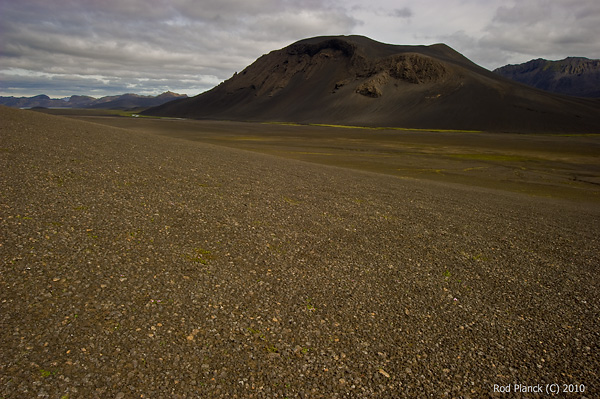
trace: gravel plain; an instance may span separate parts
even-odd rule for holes
[[[518,387],[557,386],[581,391],[556,397],[598,397],[600,384],[600,242],[600,208],[597,204],[546,199],[489,189],[415,180],[315,164],[0,107],[0,398],[434,398],[535,397],[551,395],[514,392]],[[510,385],[510,394],[493,392]]]

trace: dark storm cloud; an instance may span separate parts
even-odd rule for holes
[[[49,77],[56,83],[68,83],[71,76],[76,76],[88,83],[77,87],[92,87],[100,75],[104,81],[116,82],[97,88],[110,90],[122,83],[123,89],[132,88],[149,92],[157,92],[163,88],[195,94],[210,88],[253,61],[262,54],[307,36],[331,33],[348,33],[357,22],[334,3],[318,1],[285,1],[267,0],[253,1],[227,0],[202,2],[181,0],[85,1],[20,1],[0,0],[2,29],[0,61],[3,94],[19,93],[19,83],[29,80],[41,82]],[[30,91],[30,86],[22,86],[23,91]]]
[[[404,8],[395,9],[393,10],[392,15],[396,17],[403,18],[410,18],[413,14],[412,10],[411,9],[407,7],[402,7]]]
[[[347,0],[347,4],[352,16],[360,21],[359,33],[384,42],[402,44],[421,44],[446,43],[478,64],[491,69],[510,63],[520,63],[536,58],[562,59],[568,56],[582,56],[600,59],[600,2],[595,0],[422,0],[418,2],[403,0],[380,0],[367,6],[361,0]],[[399,11],[405,8],[410,10],[410,18],[400,18],[408,13]]]
[[[499,1],[491,14],[479,31],[475,30],[470,31],[466,28],[442,36],[442,40],[466,53],[479,63],[490,68],[498,67],[508,63],[521,63],[535,58],[560,59],[570,56],[582,56],[590,58],[600,58],[600,18],[600,3],[596,0],[529,0],[517,2],[505,2]]]
[[[541,57],[548,58],[556,58],[568,55],[577,56],[600,57],[600,4],[597,0],[581,1],[568,0],[559,1],[530,0],[525,2],[519,2],[509,6],[502,6],[498,8],[481,41],[482,45],[498,49],[502,54],[537,54]]]

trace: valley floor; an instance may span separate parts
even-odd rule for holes
[[[421,174],[372,173],[364,167],[343,168],[348,153],[359,145],[347,138],[328,147],[299,134],[287,150],[270,142],[282,140],[280,132],[269,138],[244,129],[228,137],[216,133],[225,122],[201,122],[206,138],[188,137],[189,128],[160,135],[150,125],[131,125],[139,120],[112,118],[110,123],[126,123],[130,130],[0,107],[0,396],[7,398],[36,397],[148,397],[328,398],[339,397],[506,397],[496,391],[507,385],[577,387],[587,397],[599,396],[600,277],[599,208],[594,184],[573,180],[577,188],[551,198],[468,182],[468,170],[463,184],[419,179]],[[502,162],[537,164],[584,164],[594,180],[597,161],[592,144],[569,150],[567,142],[553,161],[545,151],[531,162],[536,146],[523,137],[520,152],[503,159],[498,152],[452,148],[456,156],[438,162],[473,162],[473,167],[502,168]],[[380,154],[388,133],[376,131],[381,140],[366,144],[366,153]],[[302,152],[334,153],[337,158],[329,166],[325,154],[317,162],[301,162],[312,155],[297,153]],[[277,154],[296,150],[288,158],[213,145],[208,141]],[[416,154],[427,154],[419,132],[407,134],[404,140],[415,140]],[[449,138],[441,133],[429,151],[439,153]],[[394,140],[390,151],[408,151]],[[298,126],[276,126],[288,133]],[[550,185],[562,187],[562,182],[551,177]],[[537,143],[561,139],[537,137]],[[472,133],[476,140],[496,140]],[[339,130],[320,127],[333,135]],[[414,155],[421,163],[428,155]]]
[[[430,180],[497,189],[550,198],[560,198],[588,202],[600,203],[600,134],[579,135],[521,134],[450,131],[426,131],[401,129],[376,129],[349,127],[231,122],[225,121],[162,119],[98,116],[86,110],[70,110],[68,115],[97,123],[178,138],[259,152],[297,160],[387,174],[403,178]]]

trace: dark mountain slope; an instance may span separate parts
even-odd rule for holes
[[[526,132],[600,132],[600,102],[559,96],[533,89],[506,79],[478,66],[446,45],[440,44],[429,46],[400,46],[381,43],[359,36],[309,38],[263,56],[241,72],[209,91],[192,98],[168,103],[145,112],[150,115],[218,119],[380,126]]]
[[[550,61],[543,59],[532,60],[523,64],[513,65],[507,65],[493,71],[496,73],[510,79],[547,91],[574,96],[596,98],[600,98],[600,60],[590,59],[579,57],[569,57],[565,59],[557,61]]]
[[[144,108],[161,105],[167,102],[182,98],[187,98],[187,95],[182,95],[170,92],[166,92],[156,96],[145,96],[129,93],[112,97],[105,97],[97,100],[90,105],[90,108],[117,109],[123,109]]]

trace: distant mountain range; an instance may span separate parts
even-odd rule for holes
[[[127,94],[97,98],[86,96],[80,96],[74,95],[68,98],[62,99],[53,99],[44,94],[31,97],[0,97],[0,105],[18,108],[33,108],[37,107],[52,108],[85,108],[108,109],[127,109],[144,108],[157,106],[176,99],[187,98],[187,95],[183,95],[171,92],[166,92],[156,96],[144,96],[128,93]]]
[[[542,91],[514,82],[475,64],[445,44],[418,46],[384,44],[362,36],[328,36],[305,39],[262,56],[242,71],[214,88],[197,96],[174,101],[146,110],[142,114],[187,118],[306,123],[434,129],[478,130],[504,132],[548,133],[600,132],[600,102],[596,100],[562,96]]]
[[[557,61],[551,61],[543,59],[535,59],[522,64],[512,65],[507,65],[496,69],[494,72],[505,77],[546,91],[574,96],[596,98],[600,98],[600,60],[580,57],[569,57],[565,59]]]

